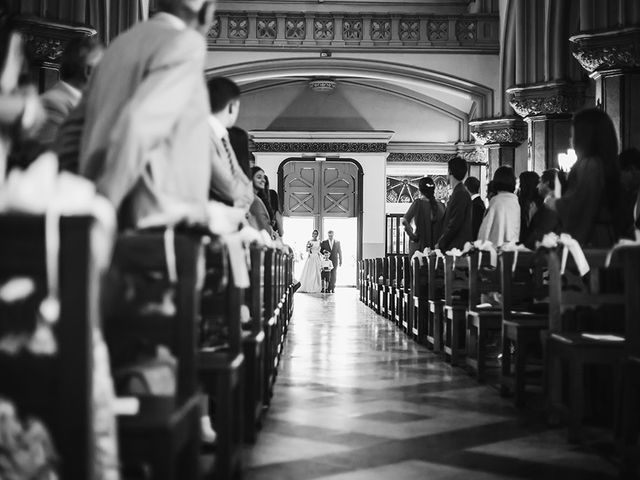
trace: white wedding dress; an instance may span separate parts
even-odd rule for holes
[[[322,289],[321,274],[321,264],[320,241],[315,241],[311,240],[309,243],[311,246],[311,250],[304,266],[301,274],[299,291],[309,293],[320,293]]]

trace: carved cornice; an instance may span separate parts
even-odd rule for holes
[[[387,157],[387,163],[408,162],[417,162],[446,163],[452,158],[456,156],[456,154],[446,153],[424,152],[392,152]]]
[[[60,57],[70,39],[81,37],[96,35],[96,30],[82,25],[66,24],[47,20],[37,17],[24,16],[26,17],[18,17],[15,21],[16,29],[21,32],[25,40],[25,48],[36,62],[41,62],[58,63]]]
[[[260,142],[256,141],[254,144],[254,152],[279,153],[337,153],[341,152],[352,153],[383,153],[387,151],[387,147],[386,143],[378,142],[284,142]]]
[[[518,145],[528,138],[526,123],[517,117],[504,117],[506,118],[489,119],[469,122],[471,133],[478,143],[482,145]]]
[[[589,72],[612,69],[621,69],[640,68],[640,27],[632,27],[618,30],[581,34],[570,37],[570,43],[573,56],[579,61],[583,68]]]
[[[523,117],[538,115],[570,114],[579,109],[584,102],[584,85],[580,83],[560,82],[550,82],[548,83],[531,85],[519,87],[513,87],[506,90],[510,104],[516,113]]]
[[[248,46],[260,49],[282,50],[287,48],[295,50],[325,48],[354,51],[371,50],[387,50],[396,51],[418,50],[485,53],[495,54],[499,52],[498,26],[500,18],[496,15],[478,14],[450,15],[408,14],[397,12],[380,13],[283,11],[275,13],[242,10],[217,12],[216,18],[207,36],[209,49],[244,49]]]

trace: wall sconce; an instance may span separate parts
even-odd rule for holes
[[[574,149],[568,149],[566,153],[562,153],[558,154],[558,163],[559,169],[563,171],[568,173],[576,162],[577,161],[577,157]]]

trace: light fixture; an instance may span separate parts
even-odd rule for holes
[[[336,81],[330,78],[316,78],[309,81],[310,88],[316,92],[329,92],[333,91],[336,87]]]
[[[566,153],[558,153],[558,163],[559,169],[563,171],[568,173],[576,162],[577,161],[577,157],[574,149],[568,149]]]

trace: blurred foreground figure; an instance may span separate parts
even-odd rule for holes
[[[120,228],[170,224],[182,218],[195,222],[205,221],[211,168],[209,158],[209,104],[203,72],[206,49],[204,35],[212,23],[215,7],[213,2],[202,0],[159,0],[158,5],[160,12],[151,19],[136,25],[113,41],[91,79],[84,97],[78,109],[84,118],[79,157],[79,172],[95,182],[99,191],[111,201],[118,212]]]

